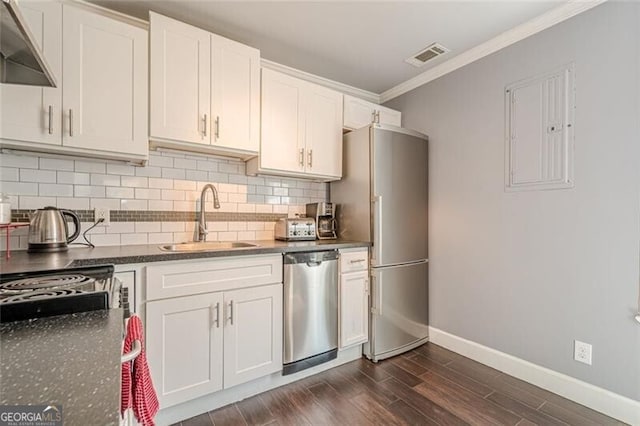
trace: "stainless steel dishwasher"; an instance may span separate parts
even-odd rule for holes
[[[318,251],[315,252],[292,253],[284,255],[284,334],[283,375],[291,374],[336,358],[338,342],[338,251]]]

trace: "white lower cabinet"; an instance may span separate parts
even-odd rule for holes
[[[148,362],[161,407],[166,407],[190,400],[203,395],[223,389],[223,330],[221,322],[223,299],[223,293],[211,293],[150,302],[147,304],[146,317]]]
[[[191,261],[161,264],[146,267],[146,284],[148,301],[146,305],[146,331],[148,361],[161,408],[165,408],[268,375],[282,370],[282,255],[266,255],[229,258],[195,262]],[[195,294],[161,298],[168,293],[150,291],[177,276],[182,276],[181,286],[191,287]],[[237,274],[237,262],[245,263],[244,279]],[[279,258],[278,266],[273,262]],[[189,274],[194,271],[207,272]],[[274,280],[267,284],[266,279]]]
[[[340,349],[367,342],[369,327],[369,286],[368,251],[360,249],[340,250],[339,311],[339,345]]]
[[[282,370],[282,330],[283,326],[282,317],[282,284],[224,292],[224,298],[226,311],[224,331],[224,387],[227,388]]]

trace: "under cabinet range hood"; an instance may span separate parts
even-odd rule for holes
[[[55,78],[43,56],[15,0],[0,0],[0,83],[33,85],[37,86],[56,87]]]

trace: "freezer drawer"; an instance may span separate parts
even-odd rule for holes
[[[395,355],[423,343],[428,336],[428,265],[425,261],[410,264],[380,268],[372,268],[372,296],[371,301],[372,307],[370,337],[369,344],[365,345],[365,354],[375,361]]]

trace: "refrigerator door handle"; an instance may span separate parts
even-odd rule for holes
[[[373,294],[371,298],[372,302],[372,308],[371,313],[377,315],[382,315],[382,289],[379,280],[375,275],[371,275],[370,280],[371,290]]]
[[[373,232],[374,236],[372,256],[372,266],[378,265],[382,252],[382,222],[383,224],[382,215],[382,205],[383,199],[382,195],[376,195],[372,198],[372,202],[376,208],[371,210],[374,211],[374,230]]]

